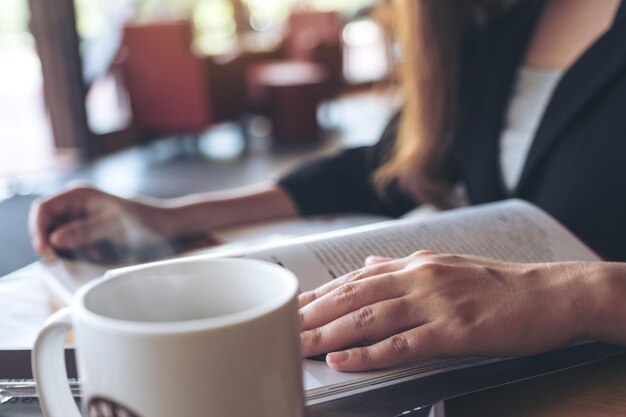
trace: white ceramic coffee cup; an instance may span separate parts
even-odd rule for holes
[[[297,318],[297,280],[291,272],[278,266],[260,261],[239,259],[188,259],[160,262],[112,273],[80,290],[71,305],[50,318],[38,336],[33,352],[33,369],[44,414],[49,417],[76,417],[80,414],[70,394],[63,357],[63,344],[68,330],[73,327],[79,374],[82,384],[83,408],[87,416],[150,417],[226,417],[230,416],[297,417],[303,414],[303,394]]]

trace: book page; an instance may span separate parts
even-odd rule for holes
[[[402,257],[424,248],[438,252],[475,255],[516,262],[543,262],[581,260],[596,261],[601,259],[557,222],[538,209],[520,200],[510,200],[505,202],[466,208],[434,214],[430,218],[417,220],[409,219],[390,221],[354,229],[304,238],[274,247],[249,252],[244,256],[271,261],[294,271],[301,281],[301,288],[306,291],[363,266],[365,259],[370,255],[393,257]]]

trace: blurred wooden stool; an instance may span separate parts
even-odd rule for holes
[[[327,92],[328,74],[323,65],[311,62],[295,60],[276,60],[259,63],[250,68],[247,74],[250,98],[253,104],[270,118],[273,126],[273,134],[280,143],[302,143],[316,140],[319,133],[319,126],[317,120],[317,108]]]

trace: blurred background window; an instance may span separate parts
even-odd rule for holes
[[[336,11],[349,17],[374,4],[376,0],[163,0],[75,0],[77,11],[77,23],[79,35],[88,42],[99,37],[108,32],[113,31],[131,17],[138,21],[151,21],[165,19],[185,19],[190,18],[194,21],[196,47],[203,53],[218,54],[227,52],[234,46],[238,30],[244,32],[249,30],[259,32],[275,31],[280,29],[288,17],[291,9],[297,7],[305,10]],[[237,28],[237,10],[243,10],[248,16],[244,27]],[[26,3],[26,0],[6,0],[10,3]]]
[[[120,46],[124,25],[131,20],[136,23],[172,20],[190,20],[193,25],[193,48],[200,55],[225,55],[240,48],[262,50],[274,48],[281,42],[284,27],[292,9],[297,8],[307,11],[336,11],[348,19],[374,3],[374,0],[158,0],[74,0],[76,9],[77,29],[81,42],[81,54],[84,78],[89,87],[87,99],[87,116],[90,129],[97,134],[104,134],[126,128],[131,122],[128,99],[109,71]],[[343,37],[346,46],[344,72],[347,81],[355,83],[370,82],[385,76],[388,71],[382,38],[375,25],[361,22],[355,22],[347,27]],[[10,0],[23,3],[27,0]]]
[[[345,26],[342,37],[344,48],[344,79],[355,84],[374,81],[388,75],[389,69],[383,37],[378,26],[358,13],[379,2],[373,0],[75,0],[76,28],[80,41],[80,54],[84,81],[87,88],[86,106],[89,129],[97,134],[105,134],[127,128],[132,122],[129,99],[111,70],[119,52],[124,26],[130,22],[140,23],[181,19],[191,21],[193,30],[193,48],[200,56],[216,56],[228,54],[240,48],[267,50],[280,44],[291,10],[338,12],[346,22],[359,17]],[[43,86],[41,65],[33,37],[29,31],[30,17],[28,0],[0,0],[0,177],[5,179],[13,174],[37,172],[71,158],[71,150],[55,150],[49,119],[43,98]],[[29,150],[28,162],[20,161],[25,148]]]
[[[0,0],[0,200],[8,194],[17,173],[28,176],[50,167],[48,163],[54,150],[49,123],[46,114],[42,91],[42,72],[33,37],[29,30],[29,13],[27,0]],[[24,158],[25,150],[28,150],[28,158]]]
[[[304,0],[300,2],[305,8],[309,8],[317,10],[338,11],[346,13],[353,13],[361,9],[369,6],[373,4],[374,0]]]

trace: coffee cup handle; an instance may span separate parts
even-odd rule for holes
[[[32,354],[32,368],[36,383],[41,407],[45,417],[82,417],[69,388],[64,356],[64,342],[68,332],[72,327],[71,308],[64,308],[51,316],[46,322],[37,337]]]

